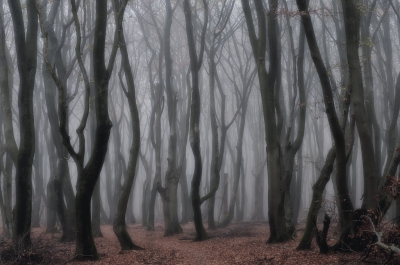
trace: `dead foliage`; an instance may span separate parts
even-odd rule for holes
[[[57,244],[56,239],[50,240],[52,239],[45,238],[42,234],[32,239],[32,245],[26,248],[22,247],[22,244],[15,243],[10,240],[4,240],[0,242],[0,264],[55,264],[62,263],[63,259],[59,258],[54,254],[58,251],[53,247]]]
[[[227,264],[290,264],[298,265],[305,264],[358,264],[362,258],[359,253],[339,253],[331,252],[325,255],[320,255],[318,246],[313,242],[311,250],[305,251],[295,251],[303,232],[298,232],[298,238],[282,244],[266,244],[269,234],[268,225],[264,222],[241,222],[233,223],[224,229],[208,230],[211,239],[200,242],[194,242],[195,232],[193,222],[183,226],[184,232],[178,235],[164,237],[164,230],[161,223],[157,223],[154,231],[150,231],[138,224],[128,226],[128,231],[135,243],[143,247],[142,251],[121,251],[118,241],[113,232],[112,226],[101,226],[104,237],[95,238],[97,249],[101,256],[99,261],[93,262],[88,261],[80,262],[74,260],[75,243],[59,243],[60,234],[55,234],[56,238],[51,234],[44,234],[45,228],[33,229],[32,237],[35,243],[38,238],[41,242],[33,252],[33,249],[23,262],[21,254],[20,262],[15,264],[139,264],[158,264],[163,265],[188,264],[192,265]],[[330,245],[334,244],[337,238],[330,233],[326,239]],[[44,259],[34,259],[43,256]],[[299,228],[304,228],[303,224]],[[3,264],[12,264],[7,262]]]

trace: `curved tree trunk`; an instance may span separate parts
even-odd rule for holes
[[[189,0],[184,0],[183,4],[184,8],[186,25],[186,31],[188,43],[190,59],[190,66],[192,77],[192,102],[190,116],[190,146],[191,146],[195,162],[194,171],[191,186],[191,195],[194,218],[194,222],[197,236],[196,235],[196,240],[200,241],[208,238],[208,237],[202,222],[200,188],[202,173],[202,165],[200,145],[200,111],[201,104],[200,100],[199,79],[199,73],[202,63],[204,51],[205,33],[207,28],[208,20],[208,5],[206,0],[203,0],[205,18],[202,30],[201,41],[200,54],[197,55],[195,44],[196,43],[194,33],[191,7]]]
[[[315,231],[317,221],[317,217],[323,200],[323,193],[325,189],[326,184],[329,182],[331,174],[333,170],[334,162],[336,158],[336,151],[334,146],[329,151],[324,165],[322,169],[319,177],[316,183],[312,186],[313,193],[310,207],[308,212],[307,219],[306,228],[301,240],[296,250],[303,250],[310,249],[311,244]]]
[[[377,177],[376,163],[374,154],[374,149],[370,129],[367,121],[367,117],[364,100],[364,93],[359,54],[358,54],[360,34],[360,11],[357,3],[353,0],[350,0],[342,2],[346,37],[347,56],[349,67],[349,84],[352,95],[352,108],[356,121],[357,129],[360,139],[362,153],[362,157],[364,177],[364,198],[362,207],[365,211],[375,206],[375,201]]]
[[[70,138],[66,129],[67,109],[66,89],[60,81],[55,70],[52,66],[47,57],[48,40],[44,28],[40,28],[45,38],[43,50],[44,58],[47,66],[59,90],[59,109],[60,131],[63,139],[63,143],[74,160],[76,164],[78,173],[77,190],[75,205],[76,209],[76,246],[75,253],[77,259],[90,259],[94,260],[98,259],[98,254],[94,242],[92,230],[91,215],[91,198],[96,184],[99,178],[102,167],[106,156],[112,123],[111,123],[108,112],[108,85],[118,49],[120,31],[122,24],[124,9],[119,10],[116,21],[116,26],[113,45],[111,51],[107,68],[105,65],[105,49],[107,21],[107,0],[96,0],[96,16],[94,32],[93,59],[93,72],[95,92],[94,102],[96,113],[96,128],[94,136],[94,142],[91,155],[88,159],[86,166],[84,166],[85,146],[84,130],[86,126],[89,112],[90,81],[82,58],[81,51],[82,39],[78,11],[75,0],[71,0],[72,11],[76,29],[76,40],[75,52],[85,84],[84,110],[79,127],[76,131],[78,136],[79,144],[79,152],[75,151],[71,143]],[[41,18],[41,27],[43,23]]]
[[[331,132],[335,143],[336,153],[336,181],[338,192],[338,198],[339,202],[338,207],[339,213],[341,217],[341,225],[342,231],[340,240],[341,244],[346,244],[348,237],[352,232],[353,224],[351,218],[351,214],[353,211],[353,206],[348,191],[346,173],[346,150],[344,132],[345,126],[341,126],[335,109],[335,105],[329,76],[321,55],[317,42],[311,18],[309,13],[307,0],[297,0],[297,5],[302,13],[301,18],[305,31],[310,52],[319,77],[323,93],[326,112],[328,119]],[[346,124],[347,110],[344,110],[344,116],[343,124]]]
[[[282,151],[277,133],[277,125],[274,98],[274,90],[277,73],[276,67],[278,64],[277,51],[276,12],[278,5],[278,0],[269,1],[268,26],[269,54],[269,72],[267,72],[265,61],[266,61],[267,20],[264,7],[263,1],[259,0],[254,0],[258,24],[258,35],[257,37],[249,2],[242,0],[242,5],[248,30],[254,57],[257,67],[263,110],[264,123],[266,135],[268,176],[268,213],[270,229],[270,236],[267,243],[274,243],[287,241],[289,238],[286,227],[284,207],[284,175]]]
[[[134,244],[127,231],[126,228],[125,218],[130,195],[135,176],[140,147],[140,124],[139,115],[136,103],[135,89],[134,80],[131,67],[129,62],[129,58],[124,35],[123,28],[121,28],[120,43],[120,50],[122,59],[121,63],[124,70],[125,76],[127,83],[127,90],[124,88],[124,92],[127,98],[131,115],[131,124],[133,137],[127,169],[124,181],[117,206],[116,216],[113,225],[114,232],[119,240],[122,250],[141,249],[140,247]],[[120,81],[123,87],[123,81],[120,75],[121,80]],[[123,3],[126,7],[127,0]]]

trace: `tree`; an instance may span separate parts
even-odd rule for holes
[[[167,99],[168,113],[168,119],[170,128],[168,148],[168,167],[165,176],[165,188],[162,188],[160,183],[158,188],[163,197],[164,211],[164,221],[166,225],[165,230],[165,235],[171,235],[183,232],[183,231],[179,223],[178,214],[178,201],[177,192],[180,175],[177,161],[178,157],[177,150],[177,139],[178,135],[177,128],[177,96],[174,92],[173,81],[171,47],[171,30],[173,14],[179,2],[177,1],[174,7],[171,6],[170,0],[165,1],[166,7],[166,17],[164,31],[163,42],[165,66],[165,90]]]
[[[268,181],[268,214],[270,229],[270,236],[268,243],[286,242],[289,238],[286,227],[284,207],[284,176],[282,152],[277,133],[276,110],[275,112],[274,94],[275,82],[277,75],[277,51],[276,12],[278,5],[278,0],[269,1],[268,21],[269,59],[269,72],[266,68],[266,53],[267,47],[266,43],[267,35],[267,21],[263,1],[259,0],[254,0],[258,25],[258,34],[256,34],[252,12],[250,6],[249,1],[242,0],[242,5],[249,34],[250,41],[257,69],[263,108],[264,123],[266,135],[267,153]]]
[[[119,240],[122,250],[137,249],[141,249],[140,247],[133,243],[126,229],[125,217],[132,186],[135,176],[140,147],[140,125],[139,114],[136,102],[135,87],[133,75],[129,60],[127,45],[125,41],[123,28],[121,23],[119,40],[120,44],[121,62],[127,84],[127,90],[124,86],[121,71],[120,79],[120,83],[127,98],[131,115],[131,122],[133,137],[127,169],[124,182],[121,191],[117,207],[117,210],[113,225],[114,232]],[[127,0],[123,0],[120,4],[118,0],[113,1],[117,25],[120,14],[126,8]]]
[[[11,67],[9,67],[9,52],[6,45],[6,40],[4,20],[4,15],[3,0],[1,0],[0,3],[0,90],[1,102],[3,117],[4,137],[5,142],[2,145],[6,154],[6,166],[3,165],[2,171],[4,179],[4,191],[3,189],[4,197],[4,213],[5,225],[3,224],[5,235],[12,236],[14,231],[11,208],[12,208],[11,202],[12,194],[11,184],[12,164],[16,165],[17,163],[18,149],[14,134],[11,101],[12,103],[12,83],[13,83]],[[11,171],[7,170],[7,164],[10,164],[11,162]]]
[[[338,208],[340,216],[341,236],[337,246],[348,243],[348,237],[353,231],[353,226],[351,217],[353,210],[353,206],[348,191],[346,175],[346,165],[347,161],[346,156],[346,147],[344,135],[344,128],[340,124],[335,108],[335,104],[330,81],[329,76],[321,55],[317,42],[311,18],[308,9],[308,0],[297,0],[297,5],[301,15],[301,20],[304,28],[307,41],[312,58],[319,77],[324,97],[324,103],[328,119],[331,132],[334,140],[336,152],[336,183],[338,192],[337,196],[339,201]],[[343,116],[343,124],[347,119],[347,112],[345,112]]]
[[[204,240],[208,237],[202,222],[200,187],[202,175],[202,166],[200,144],[200,104],[199,75],[199,71],[201,67],[203,59],[205,42],[205,37],[208,21],[208,4],[206,0],[202,1],[204,8],[204,19],[201,33],[200,48],[198,55],[196,49],[196,43],[194,33],[191,7],[189,0],[184,0],[183,7],[185,15],[186,27],[190,61],[190,65],[192,80],[192,96],[191,103],[192,101],[190,116],[190,144],[193,154],[195,162],[195,166],[191,186],[191,196],[194,218],[195,227],[197,235],[195,239],[199,241]]]
[[[234,6],[234,1],[229,2],[226,0],[223,3],[223,7],[218,19],[211,33],[209,44],[204,48],[209,58],[209,77],[210,99],[210,116],[212,139],[212,143],[211,166],[210,171],[211,175],[210,186],[210,192],[201,198],[201,203],[208,199],[209,199],[207,212],[208,216],[208,226],[211,230],[216,228],[214,217],[215,195],[219,187],[220,179],[220,173],[223,157],[226,133],[232,122],[227,127],[225,124],[225,99],[223,93],[220,93],[222,98],[221,119],[222,122],[221,143],[219,143],[216,103],[215,83],[218,78],[216,57],[217,57],[218,50],[222,48],[231,33],[222,34],[228,22]],[[220,88],[220,82],[216,85]],[[219,91],[222,92],[222,87]]]
[[[27,28],[25,33],[24,18],[20,1],[9,1],[8,2],[13,21],[14,35],[20,80],[20,84],[18,102],[20,130],[20,144],[16,161],[14,161],[16,168],[16,203],[14,207],[14,228],[15,230],[14,239],[20,241],[25,248],[31,244],[30,236],[32,203],[32,167],[35,148],[35,133],[33,103],[33,93],[35,81],[37,58],[37,44],[38,16],[35,7],[35,0],[28,0],[26,4],[27,16]]]
[[[55,85],[50,73],[48,72],[45,61],[43,61],[42,73],[44,83],[47,114],[51,129],[52,140],[57,152],[57,171],[55,176],[51,176],[50,189],[54,189],[55,201],[56,210],[62,227],[63,233],[60,241],[72,241],[74,238],[75,222],[75,196],[73,191],[69,173],[68,160],[68,152],[62,143],[62,137],[59,131],[59,119],[57,115]],[[43,17],[43,27],[49,37],[48,59],[55,62],[55,67],[62,82],[65,88],[68,77],[71,73],[76,60],[73,60],[69,68],[65,64],[59,46],[64,44],[59,42],[56,35],[55,24],[55,19],[60,5],[60,1],[54,1],[50,9],[49,15],[46,13],[47,3],[41,7],[41,14]],[[63,35],[62,39],[66,39],[66,30],[63,30]],[[66,28],[72,24],[72,19],[67,23]],[[70,101],[74,98],[73,94],[67,99]],[[64,194],[67,203],[67,207],[64,202]],[[70,126],[66,123],[66,129]],[[63,190],[68,191],[64,193]]]
[[[84,164],[85,146],[85,138],[84,133],[89,113],[90,81],[81,55],[82,47],[81,27],[78,16],[78,9],[75,0],[71,0],[71,5],[77,37],[75,51],[79,65],[85,84],[84,110],[80,124],[77,130],[79,142],[79,149],[77,153],[73,147],[69,136],[65,126],[67,118],[66,111],[66,90],[48,59],[47,54],[48,45],[47,36],[43,27],[43,21],[41,21],[41,28],[45,41],[43,49],[44,58],[48,69],[52,76],[56,84],[59,91],[59,109],[60,131],[63,139],[63,143],[76,164],[78,173],[76,200],[75,208],[76,210],[76,248],[75,252],[77,259],[98,259],[98,255],[93,237],[91,219],[91,198],[97,181],[101,172],[107,151],[109,137],[112,124],[109,118],[108,109],[108,84],[114,64],[119,45],[120,32],[124,11],[124,7],[119,10],[114,36],[114,40],[107,67],[105,64],[105,49],[107,22],[107,1],[101,0],[96,2],[96,15],[94,33],[93,58],[92,62],[93,66],[95,92],[96,128],[94,136],[94,143],[91,154],[86,164]]]
[[[352,95],[352,102],[351,106],[354,113],[361,146],[364,176],[364,196],[362,208],[365,210],[371,209],[375,205],[376,185],[377,181],[376,172],[377,174],[374,149],[371,136],[371,132],[368,125],[365,103],[362,75],[358,51],[360,40],[360,21],[361,17],[360,10],[357,3],[353,0],[351,0],[342,2],[343,8],[343,12],[346,36],[346,41],[347,55],[349,67],[349,84]]]

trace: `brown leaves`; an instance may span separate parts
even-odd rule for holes
[[[388,175],[386,177],[390,183],[387,187],[387,191],[390,193],[391,197],[395,200],[400,196],[400,179],[396,179],[396,177]]]
[[[148,231],[140,225],[132,225],[127,228],[135,242],[146,249],[141,251],[121,251],[118,241],[114,234],[111,226],[101,226],[104,237],[95,239],[98,252],[102,255],[97,263],[102,264],[295,264],[342,264],[343,260],[355,262],[359,261],[359,254],[330,253],[324,256],[320,255],[318,247],[313,243],[311,251],[295,251],[303,233],[298,232],[297,239],[281,244],[265,244],[269,236],[269,229],[266,222],[241,222],[232,224],[222,229],[208,231],[210,239],[202,242],[194,242],[195,232],[193,222],[183,226],[183,234],[167,237],[163,237],[164,231],[160,223],[156,224],[155,231]],[[52,234],[46,234],[44,240],[52,243],[53,259],[60,260],[69,264],[94,264],[90,262],[77,262],[73,260],[75,248],[74,243],[60,243]],[[37,238],[44,228],[34,229],[33,238]],[[328,244],[333,245],[337,240],[328,235]],[[55,234],[58,238],[59,234]]]

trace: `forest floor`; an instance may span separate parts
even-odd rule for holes
[[[241,222],[232,224],[225,228],[212,231],[208,231],[210,239],[202,242],[194,242],[195,232],[193,222],[183,226],[184,233],[168,237],[163,237],[163,223],[157,223],[154,231],[148,231],[139,224],[129,225],[128,230],[135,243],[145,249],[140,251],[120,251],[119,243],[113,232],[112,226],[107,225],[100,227],[104,236],[95,239],[97,248],[101,258],[96,262],[74,262],[74,243],[59,243],[60,233],[46,234],[44,228],[34,228],[32,232],[34,247],[30,253],[23,253],[12,263],[17,264],[27,264],[30,259],[34,265],[38,263],[49,264],[175,264],[294,264],[298,265],[305,264],[361,264],[361,254],[352,252],[347,253],[331,252],[327,255],[319,254],[319,250],[314,241],[310,251],[295,251],[303,232],[300,226],[297,238],[286,243],[278,244],[266,244],[269,234],[267,222]],[[8,264],[12,261],[7,258],[6,247],[9,243],[0,240],[0,264]],[[335,243],[337,236],[332,234],[328,242],[331,246]],[[334,226],[329,231],[335,231]]]

